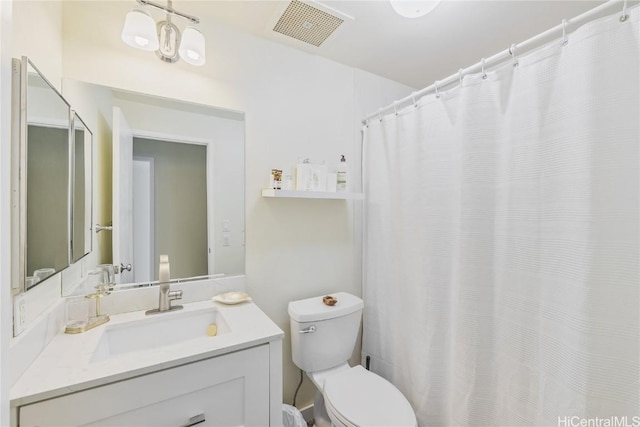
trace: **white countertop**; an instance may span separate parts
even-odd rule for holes
[[[282,339],[284,332],[251,301],[235,305],[226,305],[208,300],[183,305],[184,309],[175,313],[201,310],[210,307],[216,307],[224,318],[231,331],[212,337],[204,336],[188,340],[176,345],[138,351],[112,356],[105,360],[97,361],[92,360],[94,352],[106,328],[116,325],[147,318],[144,311],[134,312],[112,315],[110,322],[82,334],[71,335],[59,332],[11,389],[11,406],[15,407],[114,382],[239,350]],[[157,314],[156,316],[172,316],[174,312]]]

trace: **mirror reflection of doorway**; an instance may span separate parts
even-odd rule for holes
[[[207,191],[207,146],[196,144],[138,137],[133,137],[133,246],[134,282],[141,282],[158,280],[158,258],[160,254],[168,254],[171,264],[171,277],[188,277],[208,275]]]
[[[153,281],[154,276],[153,272],[155,255],[154,250],[154,200],[153,196],[154,190],[153,186],[154,178],[154,165],[153,158],[134,157],[132,164],[133,225],[132,229],[133,235],[133,257],[136,267],[133,271],[135,282],[146,282]]]

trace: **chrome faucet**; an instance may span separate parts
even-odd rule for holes
[[[182,290],[170,291],[169,272],[169,266],[168,255],[160,255],[159,280],[159,303],[158,308],[146,311],[146,315],[156,314],[171,311],[179,310],[184,307],[181,305],[172,306],[171,301],[182,299],[183,292]]]
[[[178,310],[182,309],[184,307],[181,305],[171,305],[171,301],[178,300],[182,300],[183,290],[177,290],[171,291],[169,282],[159,284],[160,288],[159,297],[159,304],[158,308],[149,310],[146,311],[146,315],[158,314],[160,313]]]

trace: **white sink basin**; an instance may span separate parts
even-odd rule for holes
[[[187,311],[177,311],[157,314],[148,316],[143,319],[112,325],[107,324],[94,352],[91,362],[97,362],[115,356],[132,352],[143,351],[182,344],[192,339],[206,339],[215,340],[218,335],[228,333],[230,330],[221,313],[214,307],[204,309]],[[211,336],[207,335],[208,327],[213,324],[217,325],[217,336]]]

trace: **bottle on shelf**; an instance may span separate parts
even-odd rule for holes
[[[299,159],[296,168],[295,191],[307,191],[311,190],[311,180],[312,166],[309,159],[305,158],[306,159]]]
[[[342,155],[336,172],[337,178],[337,192],[349,192],[348,170],[348,166],[344,155]]]

